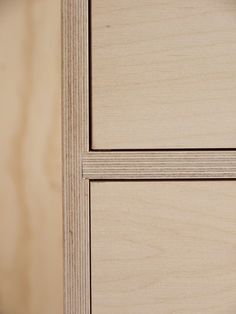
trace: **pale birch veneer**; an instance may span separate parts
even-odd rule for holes
[[[235,314],[236,310],[236,199],[236,182],[170,182],[92,182],[91,187],[91,229],[92,293],[92,314],[184,314]]]
[[[236,26],[236,2],[231,0],[147,0],[92,0],[92,110],[92,148],[97,149],[178,148],[229,148],[236,147]]]

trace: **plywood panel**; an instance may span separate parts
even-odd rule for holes
[[[92,305],[94,314],[168,314],[172,313],[181,314],[197,313],[212,314],[234,314],[236,310],[236,235],[235,231],[236,221],[235,205],[236,207],[235,181],[194,181],[142,182],[92,182],[91,188],[92,280]]]
[[[179,148],[228,148],[236,147],[236,58],[236,3],[232,0],[176,0],[170,1],[164,0],[92,0],[92,9],[92,128],[93,132],[92,143],[94,149]]]
[[[62,228],[61,191],[60,102],[60,1],[54,0],[1,0],[0,5],[0,40],[1,44],[0,55],[0,145],[1,149],[0,160],[0,305],[0,314],[59,314],[63,312],[62,267]]]

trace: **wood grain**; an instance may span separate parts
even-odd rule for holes
[[[145,148],[156,148],[156,144],[167,146],[172,145],[174,139],[187,146],[194,146],[197,142],[208,148],[218,145],[223,148],[234,142],[235,110],[231,108],[235,95],[230,89],[228,75],[233,85],[234,75],[227,72],[228,63],[225,74],[221,72],[226,56],[220,53],[229,45],[222,41],[222,33],[199,35],[200,49],[204,48],[207,55],[206,67],[210,66],[209,60],[213,51],[211,41],[208,48],[204,46],[206,41],[212,38],[218,40],[223,50],[219,50],[219,64],[212,63],[212,68],[219,66],[219,81],[213,80],[211,94],[205,97],[210,88],[194,78],[187,86],[192,96],[187,95],[184,106],[188,109],[187,115],[180,113],[177,106],[172,108],[174,113],[169,120],[159,116],[170,127],[165,130],[162,145],[160,139],[162,135],[156,125],[156,108],[151,112],[145,92],[145,101],[142,110],[153,116],[153,121],[144,115],[140,121],[140,112],[130,97],[119,97],[120,90],[116,88],[119,72],[120,60],[116,59],[117,69],[110,63],[112,76],[108,86],[96,85],[107,68],[102,68],[94,82],[94,69],[98,64],[94,55],[99,48],[104,62],[110,62],[110,56],[103,54],[107,47],[96,46],[96,36],[105,41],[109,31],[113,32],[117,22],[112,53],[124,50],[116,46],[117,37],[129,36],[129,32],[122,32],[118,20],[134,17],[134,34],[144,21],[139,22],[143,15],[154,14],[154,25],[157,21],[153,7],[161,3],[151,0],[140,8],[140,1],[92,1],[92,36],[95,40],[92,47],[93,61],[92,74],[89,68],[89,45],[88,0],[62,0],[63,94],[63,196],[64,218],[64,314],[139,313],[156,312],[155,293],[159,293],[160,308],[169,313],[209,313],[222,314],[235,313],[235,275],[233,262],[235,239],[233,231],[235,199],[233,195],[234,181],[154,182],[89,182],[92,180],[133,179],[235,179],[235,150],[203,151],[130,151],[116,152],[112,151],[98,152],[89,149],[114,148],[131,149],[144,142],[143,138],[151,131],[149,140],[145,141]],[[116,254],[117,245],[101,238],[102,231],[111,231],[111,240],[114,234],[109,228],[114,227],[113,231],[122,232],[134,230],[134,237],[143,235],[133,227],[131,215],[127,221],[122,208],[133,213],[144,223],[145,239],[155,242],[158,235],[163,240],[179,233],[175,243],[170,241],[171,252],[164,247],[164,242],[160,243],[162,251],[166,251],[167,264],[163,274],[167,277],[167,285],[161,286],[145,296],[137,292],[142,302],[137,310],[131,288],[126,296],[117,294],[118,289],[127,289],[121,284],[112,283],[113,278],[121,273],[119,269],[103,265],[99,266],[101,261],[109,252]],[[202,9],[206,5],[205,26],[209,27],[209,21],[219,24],[220,29],[224,29],[224,25],[218,22],[222,13],[228,27],[226,34],[232,39],[234,19],[227,20],[230,14],[234,15],[233,4],[230,0],[225,0],[220,3],[213,1],[188,2],[182,1],[178,12],[177,5],[178,1],[163,2],[164,12],[169,13],[168,6],[173,5],[173,14],[180,13],[177,24],[193,18],[188,11]],[[148,261],[143,266],[137,263],[134,268],[137,274],[137,264],[143,272],[143,277],[124,281],[128,288],[134,283],[140,287],[140,282],[149,280],[157,268],[147,270]],[[139,122],[137,126],[145,127],[145,132],[130,123],[131,114],[125,114],[124,107],[128,113],[130,109]],[[144,76],[134,76],[140,79],[140,84],[135,85],[133,92],[139,100]],[[129,88],[123,89],[129,93],[130,89],[126,81],[133,77],[125,74],[125,79],[119,76],[119,84],[126,84]],[[110,101],[104,102],[102,98],[100,111],[95,93],[102,95]],[[135,257],[146,252],[145,241],[141,242],[141,250],[136,250]],[[169,228],[163,236],[164,228],[157,230],[160,225],[157,218],[161,218],[163,226],[165,222]],[[90,238],[90,199],[92,203],[92,242]],[[110,16],[115,24],[107,23],[105,33],[102,25],[98,27],[97,22],[109,22]],[[100,275],[106,271],[111,278],[106,283]],[[136,47],[131,49],[129,60],[135,60]],[[165,259],[160,255],[156,263],[165,266]],[[192,91],[199,88],[200,99],[196,99]],[[92,272],[90,275],[90,244],[92,248]],[[93,118],[91,128],[93,134],[89,134],[89,115]],[[112,220],[110,213],[114,214],[114,219],[119,218],[123,224],[116,225],[117,221]],[[146,26],[136,35],[144,36],[147,30]],[[174,265],[169,262],[173,259],[179,262],[184,260],[183,264]],[[89,112],[90,91],[92,94],[92,112]],[[143,44],[144,56],[151,46]],[[147,128],[145,124],[155,121],[155,127]],[[212,129],[204,129],[205,121],[204,116]],[[123,122],[122,128],[118,128],[114,120]],[[124,252],[124,260],[135,251]],[[233,72],[235,64],[233,58],[229,56]],[[153,89],[153,101],[156,101],[156,85]],[[196,50],[190,49],[186,54],[189,58],[193,50],[196,57]],[[173,60],[184,63],[178,54]],[[229,43],[230,51],[234,52],[235,44]],[[171,30],[179,37],[174,31],[172,17],[170,17]],[[196,44],[195,33],[191,31],[192,41]],[[156,276],[161,276],[162,269],[158,267]],[[193,132],[185,132],[189,123]],[[170,271],[176,274],[171,282]],[[209,271],[209,284],[202,274],[207,276]],[[181,133],[176,132],[175,128],[179,129],[181,120]],[[120,6],[124,8],[122,14],[118,13]],[[128,268],[124,271],[129,272],[132,265],[128,263]],[[215,75],[210,69],[209,79]],[[176,126],[169,123],[176,118]],[[200,72],[205,61],[200,61]],[[219,110],[220,99],[224,109]],[[181,99],[177,99],[177,104],[181,107]],[[91,301],[90,286],[94,294]],[[206,292],[207,299],[202,294],[201,289]],[[204,239],[198,235],[204,231]],[[179,273],[185,276],[181,282]],[[92,140],[92,148],[89,144],[90,135]],[[126,69],[126,58],[122,58]],[[211,96],[215,88],[216,97]],[[123,244],[118,235],[121,249]],[[182,9],[188,16],[182,16]],[[99,113],[101,119],[96,125]],[[180,290],[174,288],[180,283]],[[167,31],[167,26],[163,27],[163,32]],[[219,124],[219,116],[224,119]],[[182,218],[182,213],[186,220],[186,225]],[[145,292],[150,288],[143,286]],[[186,298],[180,299],[178,293]],[[169,293],[171,302],[167,303]],[[182,196],[186,191],[187,199]],[[148,36],[152,36],[156,32],[151,32]],[[106,110],[110,111],[110,116],[106,114]],[[90,184],[93,188],[90,196]],[[170,216],[173,212],[173,224]],[[224,223],[220,227],[221,217]],[[197,20],[193,17],[195,27]],[[170,86],[172,92],[177,90]],[[161,208],[166,209],[162,215]],[[212,114],[213,106],[216,114]],[[175,139],[170,133],[175,133]],[[225,267],[230,267],[228,273]],[[154,215],[149,217],[149,212]],[[196,104],[200,106],[198,111]]]
[[[92,147],[96,149],[205,148],[236,148],[236,61],[235,57],[236,51],[236,6],[235,1],[229,0],[180,0],[151,0],[147,1],[131,0],[120,1],[114,0],[92,0],[92,7],[92,128]]]
[[[82,158],[83,172],[83,177],[87,179],[94,180],[131,179],[135,180],[177,179],[236,179],[236,151],[151,151],[130,151],[126,152],[91,152],[84,154]]]
[[[236,207],[235,182],[202,182],[175,182],[92,182],[91,186],[92,272],[92,301],[94,314],[168,314],[172,313],[181,314],[197,313],[212,314],[234,314],[236,309],[236,249],[236,235],[235,231],[236,221],[235,205]]]
[[[0,100],[1,104],[0,125],[0,140],[1,144],[0,165],[1,176],[0,181],[0,281],[0,314],[59,314],[63,312],[62,261],[62,217],[61,194],[61,129],[60,122],[61,118],[60,101],[60,3],[56,0],[42,0],[38,1],[30,0],[1,0],[0,5]]]

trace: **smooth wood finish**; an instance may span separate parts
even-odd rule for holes
[[[60,84],[60,3],[56,0],[0,0],[0,40],[1,44],[0,55],[0,141],[1,145],[0,162],[0,293],[0,314],[63,314],[63,308],[62,232],[61,177],[61,131]]]
[[[147,1],[131,0],[92,0],[92,122],[92,147],[96,149],[181,148],[236,148],[236,58],[236,6],[235,1],[229,0],[180,0],[151,0]]]
[[[186,26],[186,19],[194,20],[188,24],[202,28],[201,23],[196,26],[196,17],[189,15],[188,11],[199,10],[207,28],[211,20],[213,26],[218,25],[219,29],[199,34],[200,53],[199,70],[210,66],[209,58],[217,59],[212,46],[216,46],[219,53],[218,63],[212,61],[212,68],[197,77],[197,73],[193,72],[193,78],[186,80],[186,89],[182,89],[185,81],[180,78],[180,98],[169,98],[166,116],[169,120],[159,116],[160,124],[156,125],[156,100],[162,96],[156,97],[157,88],[152,84],[150,96],[143,82],[152,73],[141,70],[141,74],[134,77],[141,81],[131,88],[126,82],[135,74],[121,76],[118,68],[123,61],[126,66],[126,58],[114,58],[117,67],[112,64],[110,86],[97,85],[96,81],[105,82],[102,77],[92,78],[97,63],[94,54],[101,48],[99,55],[110,64],[110,56],[102,53],[110,47],[92,47],[93,69],[89,68],[89,45],[88,0],[62,0],[63,62],[63,170],[64,242],[65,314],[85,314],[124,313],[123,308],[133,311],[135,305],[131,289],[126,291],[131,297],[130,309],[126,296],[116,294],[116,289],[122,288],[122,281],[113,283],[113,274],[120,273],[119,268],[107,267],[112,281],[105,283],[98,273],[99,258],[104,258],[110,252],[116,254],[117,244],[102,245],[105,238],[101,238],[103,218],[106,240],[116,232],[134,230],[134,236],[141,237],[142,233],[134,228],[135,221],[143,218],[140,224],[145,223],[145,237],[141,243],[156,241],[156,235],[163,235],[162,247],[167,259],[160,256],[156,264],[160,261],[168,280],[167,285],[156,288],[147,295],[141,294],[141,310],[146,306],[150,311],[139,312],[151,314],[156,305],[155,292],[160,294],[159,303],[162,310],[166,305],[167,313],[183,313],[182,303],[186,313],[203,313],[226,314],[235,312],[235,276],[233,263],[235,240],[233,231],[235,216],[233,206],[235,201],[234,192],[234,181],[210,181],[210,179],[235,179],[235,150],[185,151],[155,151],[150,149],[173,143],[173,139],[192,147],[198,144],[207,148],[217,145],[224,147],[234,145],[235,109],[231,109],[235,95],[232,88],[235,62],[233,58],[234,42],[227,42],[234,37],[234,4],[228,0],[219,2],[211,1],[190,2],[176,1],[169,2],[149,1],[140,6],[140,1],[104,1],[92,0],[92,36],[100,38],[106,40],[108,32],[114,32],[114,48],[110,53],[125,52],[127,47],[120,48],[116,44],[117,37],[130,36],[130,29],[137,38],[146,34],[147,24],[141,17],[154,13],[154,24],[162,19],[156,20],[157,10],[152,9],[158,5],[161,12],[169,13],[168,8],[173,5],[173,13],[177,24]],[[172,30],[176,37],[177,55],[173,55],[175,70],[179,69],[176,61],[183,63],[186,57],[180,58],[182,41],[175,32],[173,20],[170,16],[170,38]],[[189,36],[195,47],[187,47],[185,51],[189,60],[183,70],[188,73],[192,61],[197,70],[199,64],[190,58],[197,44],[195,30],[191,30]],[[145,62],[150,45],[145,42],[130,50],[129,62],[143,61],[133,54],[138,49],[144,53],[144,66],[153,67]],[[91,149],[112,148],[135,148],[140,143],[150,150],[140,151],[109,151],[101,152]],[[135,279],[137,284],[147,281],[156,269],[147,270],[148,261],[140,266],[143,276]],[[150,179],[154,182],[93,182],[92,179],[101,180],[123,179],[142,180]],[[156,179],[208,179],[209,181],[155,182]],[[131,101],[131,97],[119,97],[124,82],[129,87],[122,91],[136,95],[137,103]],[[134,26],[119,25],[118,19],[126,20],[133,15]],[[145,246],[139,250],[127,252],[135,257],[147,253]],[[109,98],[113,94],[109,101],[98,104],[95,93]],[[173,241],[169,241],[171,251],[163,247],[165,235],[170,239],[173,232]],[[163,31],[166,35],[169,27],[164,14],[163,19]],[[90,273],[90,245],[96,254],[91,256],[93,269]],[[226,72],[221,72],[226,58],[231,64],[231,73],[226,61]],[[176,83],[172,80],[167,95],[178,90],[172,86]],[[138,103],[143,90],[145,101],[142,108]],[[111,17],[114,24],[107,23],[104,30],[102,14],[108,23]],[[92,242],[90,238],[90,214],[92,214]],[[120,214],[120,221],[112,220],[109,210],[115,218]],[[92,109],[89,114],[89,97],[91,93]],[[199,100],[193,92],[195,88],[199,89]],[[206,99],[203,86],[211,93]],[[198,311],[187,312],[184,299],[188,307]],[[180,264],[174,265],[170,263],[172,257]],[[160,226],[157,217],[162,219],[162,229],[156,229]],[[158,268],[156,276],[161,276],[163,269]],[[226,23],[227,28],[224,37],[221,32]],[[116,307],[119,297],[125,302]],[[150,32],[147,37],[148,42],[155,32]],[[119,28],[128,28],[129,32],[121,32]],[[133,117],[137,117],[135,129],[132,121]],[[125,124],[118,128],[115,120]],[[178,277],[178,272],[184,275],[183,281]],[[200,59],[205,52],[207,57],[205,61]],[[225,45],[229,48],[224,56],[223,52]],[[172,281],[170,271],[177,275]],[[209,298],[202,296],[201,287]],[[153,221],[148,217],[149,212],[153,214]],[[89,134],[89,123],[91,123],[92,134]],[[165,125],[165,136],[160,134]],[[120,4],[125,8],[118,13]],[[104,209],[107,213],[107,217],[102,217]],[[167,302],[170,293],[172,304]],[[209,41],[209,51],[204,41]],[[207,277],[205,288],[203,274]],[[90,296],[90,286],[95,294]],[[171,229],[165,230],[165,222]],[[166,45],[164,37],[160,44]],[[185,242],[181,242],[181,231],[183,236]],[[158,194],[163,204],[158,203]],[[126,287],[136,282],[131,280]],[[131,270],[129,260],[127,272]],[[103,76],[104,66],[99,73]],[[140,113],[140,107],[147,115]],[[203,309],[199,304],[198,300],[202,301]],[[187,35],[183,32],[184,43]],[[126,230],[119,222],[125,223]],[[120,247],[124,244],[121,236]],[[185,102],[182,108],[182,95]],[[110,230],[109,221],[114,228]],[[92,184],[92,196],[89,190]],[[188,17],[183,17],[183,10]],[[128,221],[126,214],[130,211]],[[178,304],[177,311],[173,305]],[[137,215],[133,218],[134,209]],[[204,238],[198,235],[203,232]],[[143,286],[144,291],[150,288]],[[103,264],[101,270],[106,271]],[[206,13],[201,9],[206,7]],[[228,50],[233,54],[228,56]],[[184,197],[185,191],[189,197]],[[122,207],[128,211],[122,212]],[[178,13],[177,6],[180,2]]]
[[[64,226],[64,314],[90,314],[90,246],[89,237],[90,233],[89,222],[89,181],[82,178],[82,154],[89,152],[89,134],[88,78],[88,0],[62,0],[62,33],[63,37],[62,41],[63,51],[63,89],[62,94],[63,110],[62,114],[63,126],[63,188]]]
[[[83,176],[84,178],[93,180],[118,179],[152,180],[159,179],[236,179],[236,151],[170,151],[166,152],[160,151],[153,151],[139,152],[131,151],[129,152],[91,152],[84,154],[82,158]]]
[[[235,231],[236,221],[236,196],[235,192],[236,182],[175,182],[92,182],[91,187],[91,216],[92,296],[93,314],[168,314],[172,313],[181,314],[197,313],[212,314],[234,314],[236,310],[236,235]]]

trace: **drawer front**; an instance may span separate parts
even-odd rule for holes
[[[236,222],[236,208],[235,182],[196,182],[168,181],[170,182],[91,182],[91,234],[92,314],[157,314],[170,313],[187,314],[191,313],[218,314],[234,314],[236,307],[236,234],[235,230]]]
[[[114,0],[92,0],[91,28],[92,104],[92,145],[93,149],[208,148],[236,148],[236,40],[236,6],[234,1],[228,0],[223,1],[207,0],[176,0],[172,1],[152,0],[147,1],[131,0],[120,1]]]

